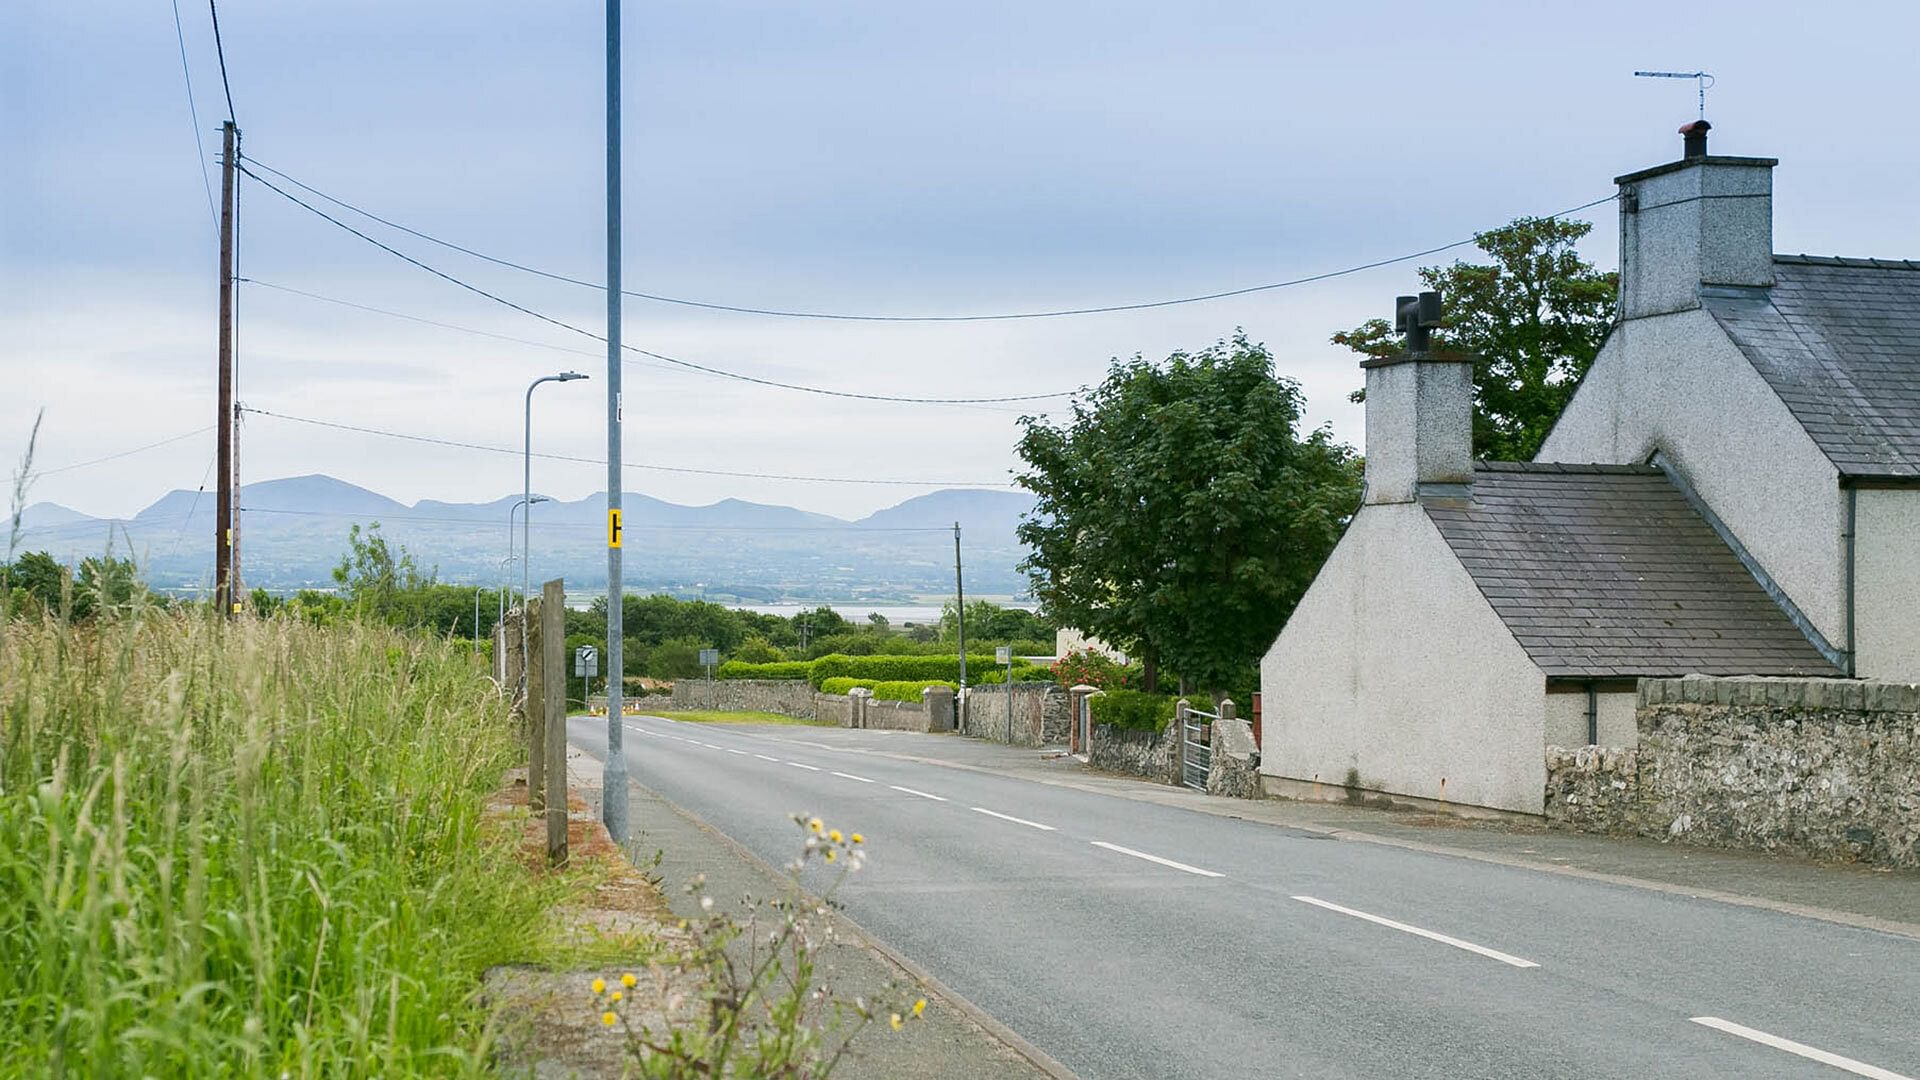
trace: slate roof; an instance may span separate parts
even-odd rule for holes
[[[1578,678],[1739,674],[1835,676],[1839,674],[1665,475],[1654,466],[1479,462],[1469,499],[1424,499],[1425,510],[1503,621],[1547,677]]]
[[[1753,290],[1750,295],[1707,295],[1704,305],[1769,383],[1842,474],[1863,477],[1920,477],[1920,262],[1775,255],[1776,284],[1769,290]]]

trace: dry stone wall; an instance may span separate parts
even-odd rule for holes
[[[1548,748],[1546,814],[1552,820],[1589,830],[1668,837],[1686,842],[1868,861],[1897,866],[1920,866],[1920,686],[1838,680],[1730,679],[1642,680],[1636,748]]]
[[[1008,709],[1008,689],[1004,686],[982,686],[968,689],[961,727],[961,733],[989,740],[1023,746],[1039,746],[1066,742],[1071,720],[1069,694],[1055,683],[1015,683],[1012,688],[1013,704],[1011,718]]]
[[[806,681],[799,680],[703,680],[680,679],[674,682],[671,708],[678,710],[757,711],[808,719],[814,718],[814,690]]]
[[[1089,744],[1089,764],[1096,769],[1171,784],[1180,784],[1180,764],[1176,735],[1170,730],[1158,733],[1118,727],[1110,724],[1094,723]]]

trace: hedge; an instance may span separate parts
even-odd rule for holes
[[[957,690],[957,683],[939,680],[918,681],[914,680],[882,681],[844,677],[835,677],[824,680],[818,689],[824,694],[845,694],[856,688],[864,688],[872,691],[874,699],[917,703],[923,700],[921,691],[932,686],[941,686]]]
[[[804,676],[818,689],[830,678],[850,678],[876,681],[939,681],[959,683],[959,659],[953,655],[935,656],[892,655],[852,656],[834,654],[812,660],[810,671]],[[997,668],[992,655],[968,656],[969,674],[993,671]],[[1014,668],[1017,679],[1021,670],[1035,670],[1030,663],[1016,658]]]
[[[1094,721],[1128,729],[1148,731],[1164,731],[1173,718],[1177,700],[1170,696],[1121,689],[1107,691],[1092,697],[1089,703]]]
[[[807,661],[780,661],[761,663],[752,663],[730,660],[720,665],[716,673],[717,677],[724,680],[747,679],[782,680],[802,680],[807,678],[811,664]]]

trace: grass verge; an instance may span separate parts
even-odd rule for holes
[[[234,621],[147,610],[74,628],[51,618],[0,624],[0,941],[0,1076],[465,1076],[486,1074],[496,1030],[476,995],[484,969],[545,951],[542,914],[578,883],[516,871],[513,837],[483,820],[483,802],[517,754],[503,708],[464,647],[369,626],[315,627],[289,619]]]

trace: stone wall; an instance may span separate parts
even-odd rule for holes
[[[814,690],[805,680],[709,680],[679,679],[674,682],[671,707],[676,710],[759,711],[801,718],[814,718]]]
[[[1008,711],[1008,689],[1002,685],[969,688],[960,728],[962,733],[989,740],[1023,746],[1039,746],[1066,742],[1071,719],[1069,694],[1055,683],[1015,683],[1012,688],[1013,706],[1011,720]]]
[[[1920,866],[1920,685],[1824,680],[1690,678],[1641,681],[1637,748],[1548,749],[1546,815],[1552,820],[1583,829],[1666,837],[1693,843],[1862,860],[1897,866]]]
[[[810,692],[811,708],[808,718],[831,722],[842,727],[852,727],[853,707],[851,698],[846,695],[834,695]]]
[[[1096,769],[1176,785],[1180,783],[1180,767],[1176,734],[1170,729],[1159,733],[1123,728],[1111,724],[1095,723],[1092,727],[1089,749],[1089,764]]]
[[[924,733],[929,731],[929,712],[922,703],[893,701],[874,698],[866,702],[863,726],[867,728],[916,732]]]
[[[1257,748],[1252,735],[1250,724],[1244,719],[1223,717],[1210,724],[1210,746],[1212,750],[1206,788],[1208,794],[1238,798],[1264,798],[1264,793],[1259,777]]]

